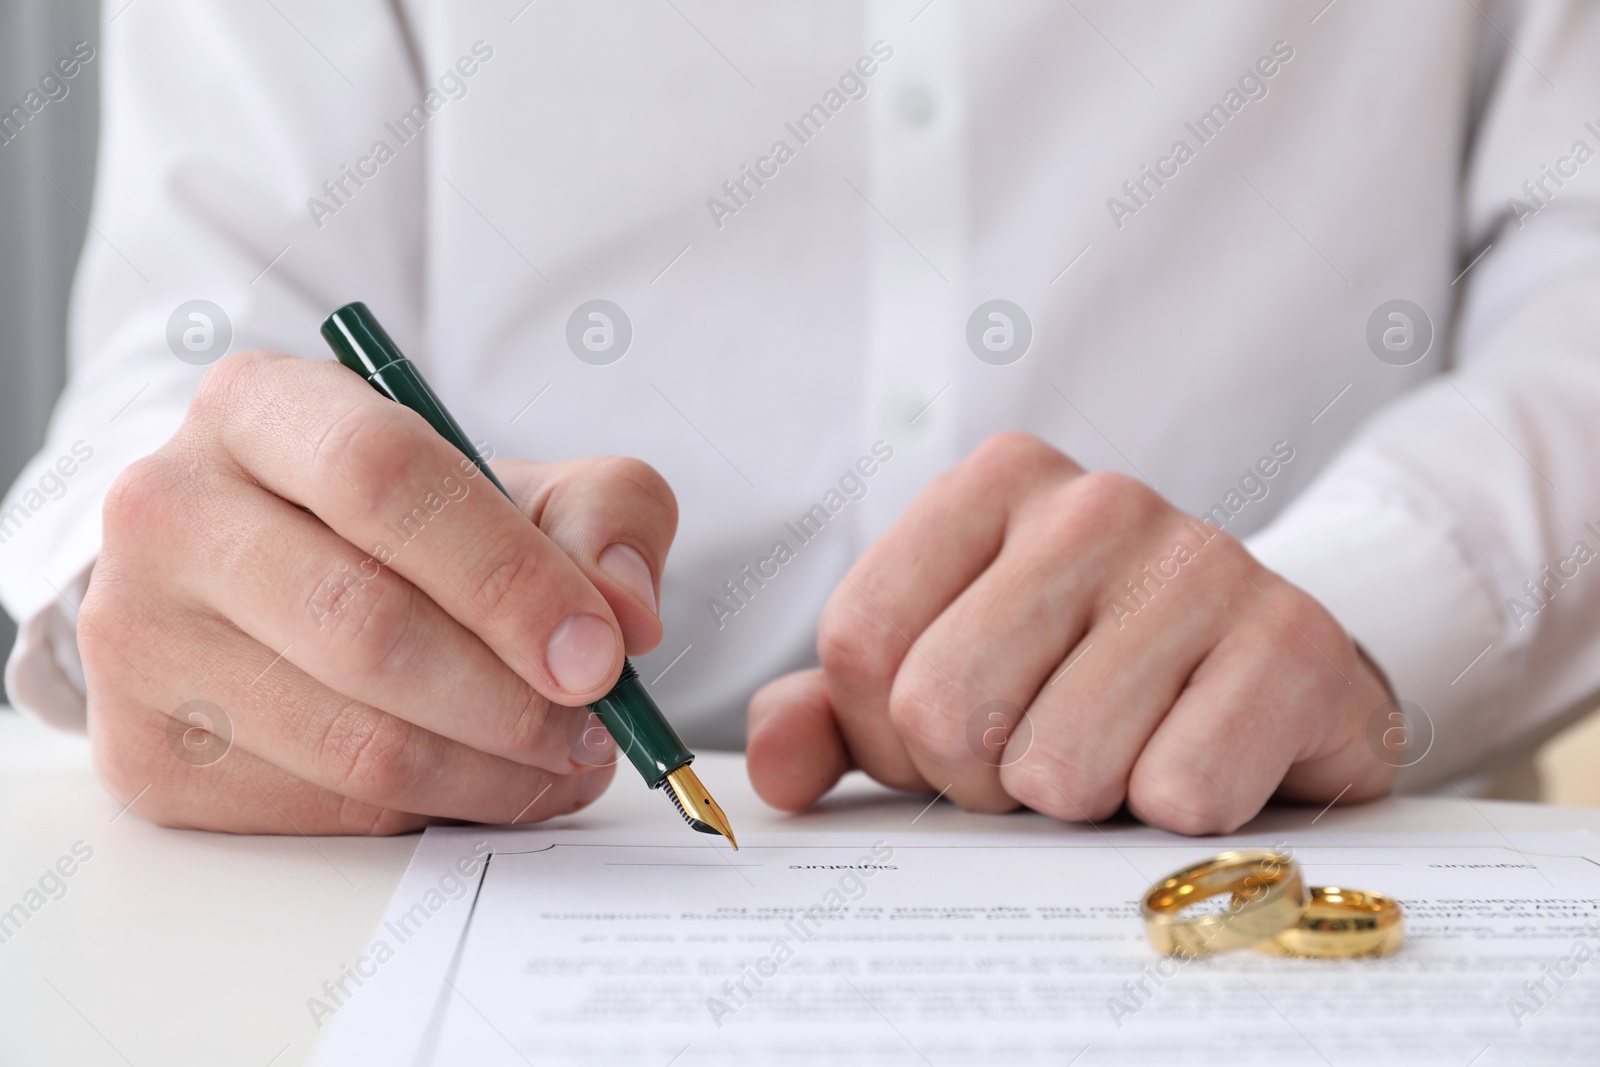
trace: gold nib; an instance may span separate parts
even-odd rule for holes
[[[727,817],[689,766],[686,764],[667,774],[666,783],[669,797],[691,827],[700,833],[723,835],[737,851],[738,846]]]

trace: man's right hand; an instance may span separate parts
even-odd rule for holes
[[[582,808],[605,790],[617,756],[615,745],[583,708],[615,683],[625,653],[645,652],[660,641],[659,579],[678,519],[674,496],[656,471],[640,461],[605,457],[550,464],[496,463],[514,505],[417,414],[387,400],[339,364],[258,352],[230,356],[207,373],[178,433],[159,452],[128,467],[105,501],[103,546],[79,617],[78,636],[88,689],[90,738],[98,772],[110,790],[144,816],[168,825],[250,833],[377,834],[407,831],[436,818],[489,822],[534,821]]]

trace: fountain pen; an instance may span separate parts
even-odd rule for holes
[[[689,766],[694,756],[682,742],[645,687],[633,665],[625,658],[617,684],[602,698],[589,706],[651,788],[663,789],[691,828],[703,833],[722,835],[738,849],[728,818]],[[357,374],[381,394],[421,415],[441,436],[475,464],[491,483],[510,499],[510,495],[422,377],[364,304],[356,301],[334,311],[323,324],[320,331],[341,364]]]

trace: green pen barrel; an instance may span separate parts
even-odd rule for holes
[[[625,660],[618,682],[603,698],[589,706],[652,789],[660,787],[669,773],[691,762],[693,755],[685,746],[651,697],[630,661]]]
[[[466,435],[364,303],[354,302],[335,311],[323,324],[320,331],[342,365],[358,374],[384,396],[423,416],[442,437],[469,458],[509,500],[510,494],[483,460]],[[618,682],[601,700],[589,706],[652,789],[660,787],[669,773],[691,762],[693,757],[651,697],[630,661],[625,658]]]
[[[417,370],[362,302],[355,302],[338,309],[322,325],[321,332],[342,365],[358,374],[383,395],[422,416],[438,434],[469,458],[497,489],[509,498],[510,494],[485,463],[463,430],[443,406]]]

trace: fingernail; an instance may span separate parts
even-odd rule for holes
[[[614,543],[605,549],[598,558],[599,564],[608,574],[649,607],[652,613],[658,612],[652,573],[642,554],[630,546],[622,543]]]
[[[603,683],[616,663],[618,654],[617,640],[610,626],[598,616],[584,614],[567,617],[554,629],[547,647],[547,663],[557,683],[566,691],[572,693],[588,692]]]

